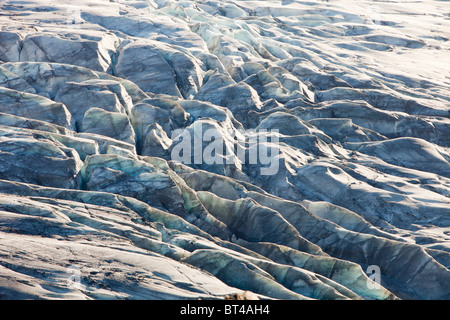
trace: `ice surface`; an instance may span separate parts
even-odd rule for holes
[[[99,0],[81,0],[74,4],[64,0],[7,1],[0,3],[0,251],[0,299],[223,299],[227,296],[251,290],[253,299],[450,299],[450,107],[449,4],[445,1],[323,1]],[[375,285],[368,269],[378,266],[380,283]],[[186,146],[195,149],[178,159],[172,157]],[[195,147],[208,151],[198,162]],[[272,150],[269,164],[264,157],[261,150]],[[224,155],[213,147],[223,145]]]

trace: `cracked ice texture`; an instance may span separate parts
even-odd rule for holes
[[[237,292],[252,291],[261,299],[450,299],[450,111],[449,8],[445,1],[386,2],[364,1],[213,1],[195,0],[77,1],[9,1],[1,3],[0,30],[0,299],[220,299]],[[217,139],[232,151],[230,162],[181,164],[172,158],[172,151],[180,144],[180,129],[194,137],[199,127],[213,129]],[[257,130],[273,130],[279,143],[278,170],[270,175],[261,175],[262,164],[245,162],[255,147],[268,146],[268,142],[237,145],[235,138],[251,139]],[[368,266],[380,267],[381,285],[368,287]],[[71,267],[81,273],[79,286],[68,286]]]

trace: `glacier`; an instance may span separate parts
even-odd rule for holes
[[[2,0],[0,8],[0,299],[45,299],[218,300],[229,299],[304,300],[449,300],[450,294],[450,4],[446,1],[257,0],[94,0],[26,0]]]

